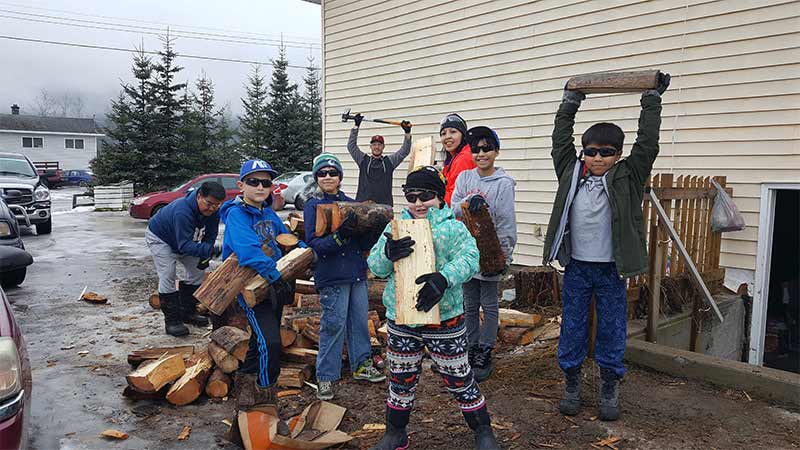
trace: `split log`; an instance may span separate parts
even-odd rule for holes
[[[208,352],[216,364],[224,373],[228,374],[237,370],[239,366],[239,360],[235,357],[227,352],[215,342],[212,341],[208,343]]]
[[[463,202],[461,207],[464,223],[472,236],[475,238],[480,255],[479,264],[481,272],[498,273],[504,270],[506,262],[489,209],[485,206],[475,213],[469,212],[469,202]]]
[[[108,297],[90,291],[86,291],[82,294],[80,299],[89,303],[104,304],[108,302]]]
[[[155,291],[150,295],[149,300],[149,305],[154,309],[160,309],[160,297],[157,291]]]
[[[422,166],[434,165],[436,152],[437,151],[435,138],[431,135],[430,137],[418,139],[413,142],[411,152],[409,156],[409,161],[408,172],[412,171],[414,168]]]
[[[377,329],[377,333],[380,335],[384,342],[388,342],[388,326],[387,324],[383,324],[382,326]]]
[[[250,334],[238,328],[230,326],[224,326],[210,333],[210,340],[217,344],[229,354],[237,359],[238,361],[243,362],[247,353],[249,346]]]
[[[215,330],[223,326],[233,326],[249,333],[250,329],[249,322],[244,311],[238,303],[239,302],[232,302],[221,316],[211,313],[209,315],[212,326],[212,330]]]
[[[216,367],[208,379],[205,389],[206,395],[211,398],[223,398],[229,395],[231,384],[231,378],[222,371],[219,367]]]
[[[499,308],[499,321],[501,327],[525,327],[532,328],[538,326],[542,320],[542,316],[537,314],[530,314],[506,308]]]
[[[316,294],[318,293],[313,282],[305,280],[297,279],[295,282],[295,292],[301,294]]]
[[[290,363],[281,367],[281,371],[277,383],[279,387],[302,388],[304,385],[305,381],[312,379],[311,365],[305,364],[294,364]]]
[[[370,310],[375,310],[378,314],[378,315],[382,320],[386,318],[386,309],[382,299],[384,290],[388,281],[379,279],[374,279],[372,280],[368,280],[368,301]]]
[[[414,250],[409,256],[394,262],[394,276],[396,299],[396,323],[403,325],[440,324],[439,307],[437,303],[428,313],[416,310],[417,295],[422,286],[415,283],[416,277],[436,271],[433,237],[429,221],[425,219],[413,219],[411,220],[393,220],[391,225],[393,238],[396,240],[409,235],[415,241]]]
[[[148,393],[157,392],[168,383],[176,380],[182,376],[186,370],[182,356],[179,354],[167,354],[156,360],[146,362],[126,377],[128,384],[138,391]]]
[[[168,389],[166,387],[156,392],[146,393],[140,392],[130,386],[126,386],[124,389],[122,394],[124,397],[134,401],[151,400],[159,400],[164,398]]]
[[[319,335],[320,329],[320,325],[316,324],[308,323],[304,328],[301,334],[308,339],[318,346],[320,339]]]
[[[305,294],[301,295],[296,306],[305,310],[314,310],[319,311],[321,310],[320,295],[318,294]]]
[[[334,202],[334,203],[317,206],[317,213],[315,235],[321,237],[331,233],[337,231],[342,221],[351,213],[357,217],[357,221],[355,232],[358,235],[365,235],[376,231],[383,230],[393,217],[393,211],[391,206],[379,204],[372,202]]]
[[[533,267],[526,267],[515,273],[514,275],[516,302],[529,306],[537,305],[546,306],[560,303],[560,293],[557,273],[553,268],[544,266],[537,266]]]
[[[381,325],[381,320],[377,312],[378,311],[371,310],[369,311],[368,312],[368,319],[372,322],[375,329],[379,328]]]
[[[310,339],[301,333],[297,337],[293,345],[295,347],[307,349],[318,349],[318,343]]]
[[[533,342],[534,330],[533,328],[523,327],[502,327],[498,333],[498,338],[501,342],[512,345],[527,345]]]
[[[319,350],[303,348],[292,346],[293,347],[284,348],[281,356],[284,361],[314,365],[315,365],[318,353]]]
[[[197,399],[204,390],[206,380],[208,376],[213,363],[212,359],[207,353],[203,353],[203,357],[197,361],[197,363],[185,371],[185,372],[172,386],[166,394],[167,401],[174,405],[181,406],[186,405]]]
[[[235,255],[231,255],[215,270],[211,274],[202,284],[200,288],[194,294],[195,298],[209,309],[210,312],[219,316],[223,315],[225,311],[234,301],[242,290],[246,282],[252,278],[257,272],[251,268],[240,266]]]
[[[282,347],[285,348],[291,346],[295,341],[297,337],[297,332],[289,328],[281,327],[280,331],[281,341]]]
[[[288,227],[290,231],[301,239],[305,239],[304,221],[303,217],[294,217],[290,215],[289,218],[289,225]]]
[[[194,352],[194,347],[190,345],[189,346],[167,347],[160,347],[148,348],[140,350],[136,350],[127,355],[127,362],[134,368],[139,366],[142,362],[159,359],[166,354],[171,355],[177,354],[181,356],[181,359],[186,359],[192,356]]]
[[[283,233],[276,236],[275,240],[278,245],[285,254],[296,248],[300,240],[296,235],[288,233]]]
[[[650,89],[655,89],[658,83],[659,70],[644,70],[642,71],[616,72],[605,72],[586,74],[576,76],[569,79],[567,83],[567,89],[580,91],[586,94],[603,93],[614,93],[639,92]]]
[[[295,279],[307,269],[310,267],[314,259],[314,252],[309,248],[297,248],[285,255],[276,262],[277,270],[281,273],[281,277],[288,282]],[[259,275],[254,272],[249,278],[241,292],[248,306],[252,307],[261,302],[267,295],[270,288],[269,282]]]

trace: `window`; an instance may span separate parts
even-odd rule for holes
[[[231,190],[238,189],[236,182],[238,181],[238,179],[233,177],[222,177],[221,179],[221,183],[223,187],[227,190]]]
[[[22,144],[23,148],[42,148],[43,146],[43,140],[42,138],[30,137],[23,137],[22,140]]]
[[[84,139],[65,139],[65,148],[70,149],[84,149]]]

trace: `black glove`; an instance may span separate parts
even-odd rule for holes
[[[343,238],[348,238],[352,237],[355,233],[356,228],[358,221],[357,216],[351,211],[341,223],[337,231],[338,234]]]
[[[388,259],[395,262],[410,255],[414,250],[412,247],[415,243],[409,235],[398,240],[393,239],[390,233],[386,232],[383,234],[387,238],[385,246],[385,253]]]
[[[659,73],[658,78],[657,85],[655,89],[661,95],[666,91],[669,86],[671,79],[670,74],[666,73]]]
[[[579,91],[575,90],[571,90],[567,88],[567,84],[565,84],[562,100],[563,103],[573,103],[580,106],[581,102],[586,98],[585,94]]]
[[[286,281],[279,277],[276,281],[271,284],[272,289],[278,302],[282,305],[288,305],[294,303],[294,295],[293,288]]]
[[[448,286],[447,280],[440,272],[435,272],[418,277],[415,281],[416,284],[424,284],[418,295],[418,300],[416,304],[416,310],[421,311],[428,312],[441,300]]]
[[[483,196],[479,195],[475,195],[470,198],[469,202],[468,211],[473,214],[479,212],[482,208],[487,207],[488,209],[488,205]]]
[[[400,125],[406,134],[411,133],[411,130],[412,126],[411,122],[405,120],[403,121],[402,121]]]
[[[216,244],[214,244],[213,247],[211,258],[215,258],[220,256],[222,252],[222,248],[220,245]]]
[[[356,127],[360,127],[361,124],[364,118],[362,114],[358,113],[353,117],[354,122]]]
[[[509,266],[507,263],[502,270],[498,272],[483,272],[480,274],[484,277],[494,277],[499,275],[503,275],[508,272]]]
[[[208,268],[211,259],[210,257],[205,259],[201,259],[198,263],[196,267],[199,270],[204,270]]]

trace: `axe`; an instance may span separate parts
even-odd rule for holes
[[[365,117],[361,121],[369,121],[377,123],[381,123],[399,126],[401,125],[401,121],[388,119],[369,119]],[[342,122],[346,122],[354,119],[355,115],[350,114],[352,108],[348,108],[342,115]]]

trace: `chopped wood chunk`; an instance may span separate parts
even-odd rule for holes
[[[240,362],[237,358],[226,351],[219,345],[212,341],[208,343],[208,352],[216,364],[224,373],[228,374],[237,370]]]
[[[204,390],[206,380],[213,364],[211,357],[204,353],[205,357],[192,366],[175,382],[167,393],[166,398],[171,404],[179,406],[185,405],[190,403],[197,399]]]
[[[82,294],[81,300],[91,303],[104,304],[108,302],[108,298],[99,294],[93,292],[87,291]]]
[[[185,373],[185,365],[182,356],[178,354],[167,354],[156,360],[146,362],[126,377],[129,385],[141,392],[149,393],[158,391],[167,384],[180,378]]]
[[[238,328],[231,326],[223,326],[211,332],[210,339],[239,361],[243,362],[249,347],[250,334]]]
[[[131,366],[136,367],[145,361],[158,359],[165,354],[180,354],[182,359],[188,359],[194,352],[194,347],[190,345],[189,346],[167,347],[159,347],[147,348],[131,352],[127,357],[127,361]]]
[[[231,385],[231,378],[227,375],[217,366],[209,378],[206,385],[205,390],[207,396],[213,398],[225,398],[229,393]]]
[[[112,429],[107,429],[101,433],[101,436],[114,439],[120,440],[124,440],[128,438],[130,436],[126,433],[118,430]]]
[[[185,440],[189,439],[191,428],[191,427],[187,425],[183,427],[183,429],[177,439],[180,440]]]

